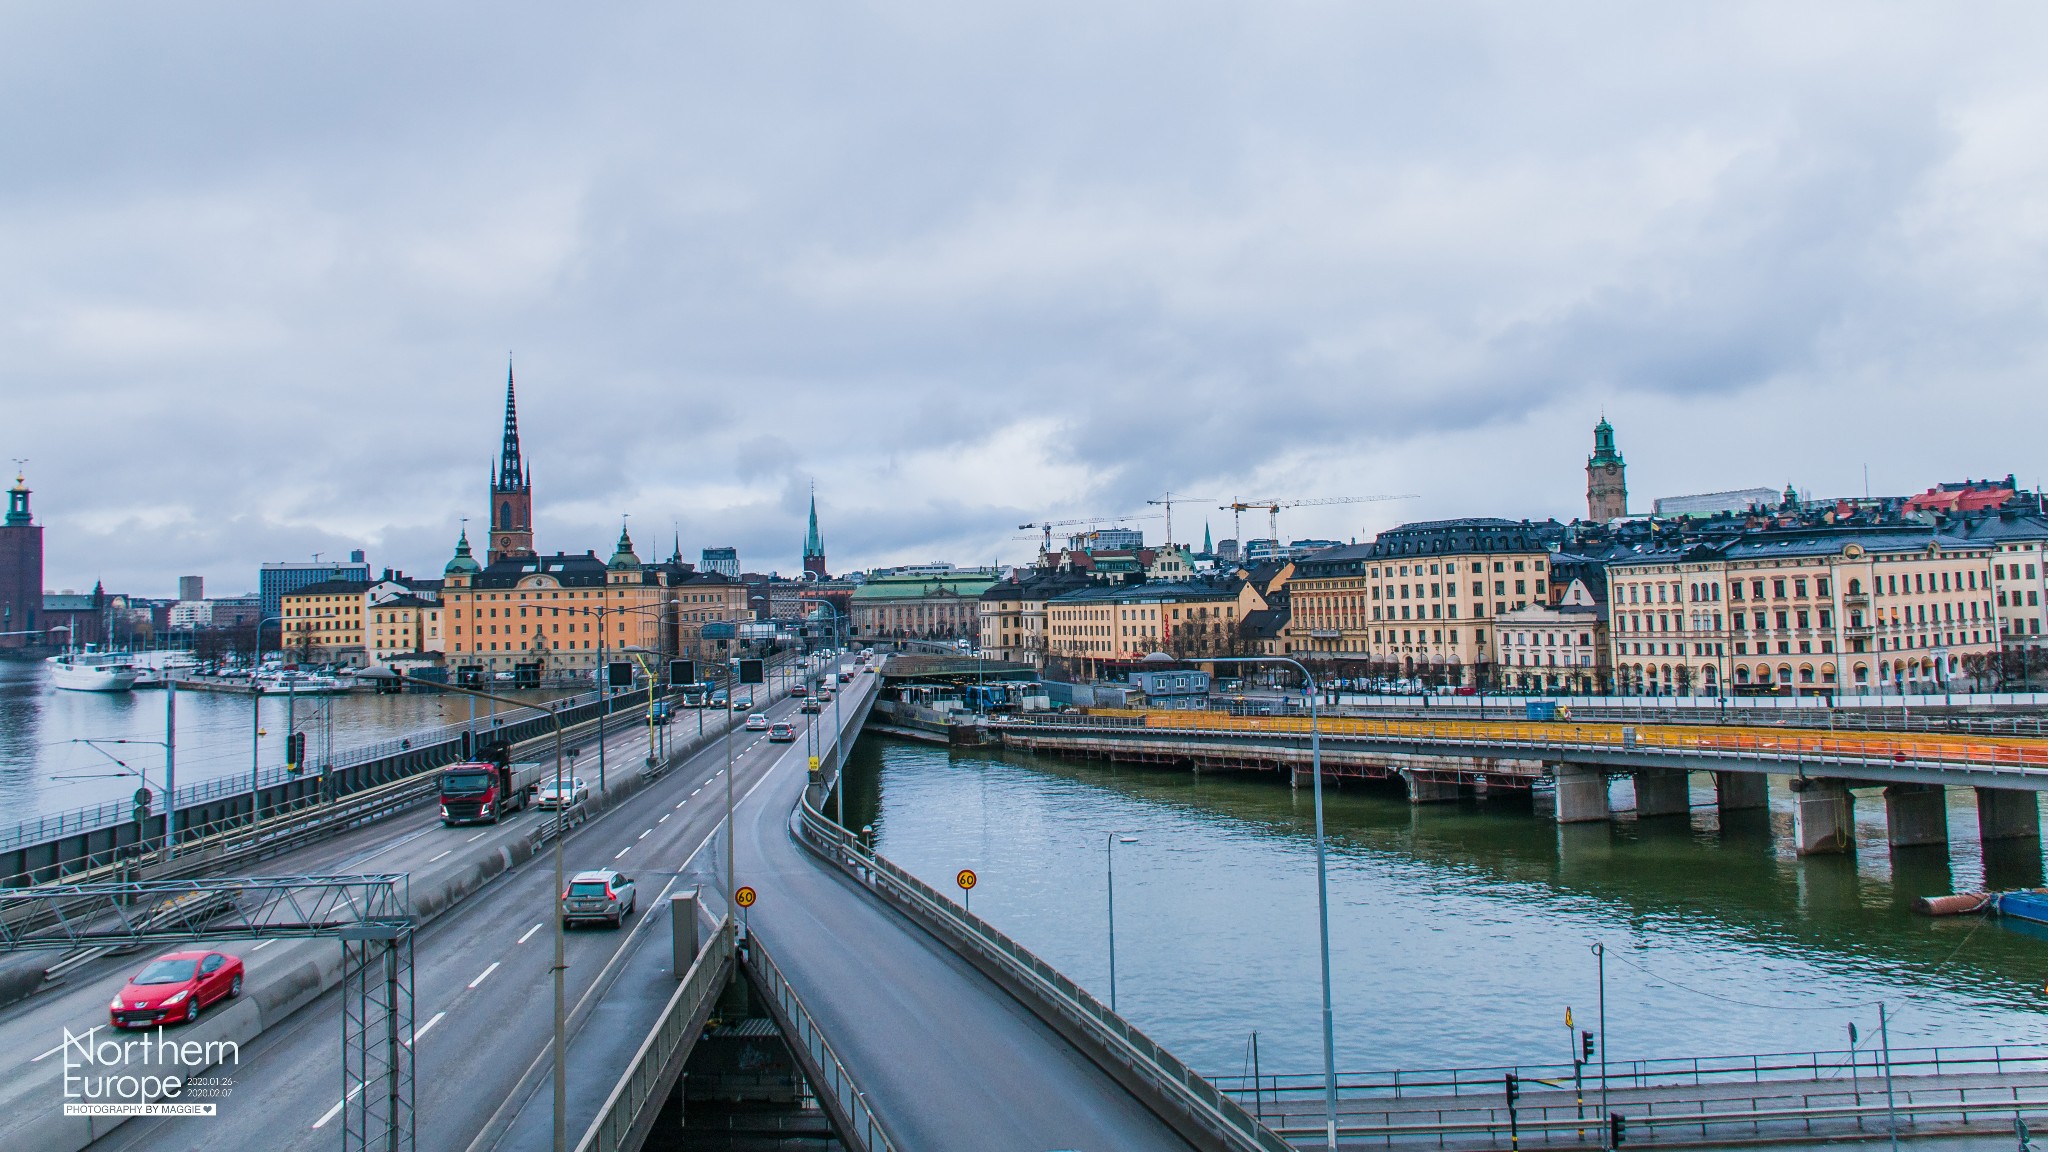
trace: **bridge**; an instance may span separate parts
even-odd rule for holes
[[[642,906],[623,931],[569,934],[565,1132],[577,1150],[689,1147],[679,1134],[717,1125],[727,1147],[774,1135],[859,1149],[1281,1149],[1321,1145],[1314,1094],[1297,1078],[1206,1079],[1020,945],[872,850],[827,815],[840,754],[864,725],[881,677],[861,674],[813,721],[780,696],[765,707],[772,720],[813,725],[796,744],[775,744],[723,713],[679,716],[673,754],[644,770],[619,771],[565,832],[571,867],[617,867],[638,879]],[[408,878],[412,967],[389,1040],[411,1080],[410,1131],[383,1143],[353,1122],[356,1099],[377,1090],[356,1053],[370,1051],[334,939],[269,930],[247,916],[209,923],[248,966],[247,989],[174,1037],[236,1045],[230,1094],[213,1117],[64,1116],[59,1109],[68,1059],[61,1037],[104,1025],[107,1002],[135,959],[70,951],[62,980],[0,1012],[0,1040],[25,1061],[0,1090],[0,1145],[12,1150],[411,1147],[491,1152],[552,1147],[551,958],[552,873],[534,862],[552,842],[553,818],[529,811],[486,829],[442,828],[422,798],[391,795],[320,828],[298,809],[265,866],[306,876],[401,875]],[[1450,1086],[1411,1077],[1401,1106],[1388,1107],[1371,1076],[1347,1079],[1343,1116],[1346,1146],[1418,1140],[1489,1147],[1518,1119],[1455,1075]],[[1828,1093],[1835,1073],[1815,1064],[1812,1076],[1778,1075],[1788,1099],[1686,1094],[1675,1081],[1608,1083],[1646,1138],[1694,1099],[1690,1128],[1663,1126],[1671,1138],[1725,1124],[1875,1123],[1865,1101],[1844,1105]],[[2047,1108],[2031,1091],[1972,1095],[1952,1065],[1905,1068],[1906,1122],[1926,1128],[1997,1124]],[[1159,725],[1125,716],[1043,727],[1119,740],[1137,734],[1292,746],[1301,733],[1286,727]],[[1587,1146],[1540,1083],[1528,1099],[1530,1131],[1559,1146]],[[759,894],[750,908],[727,906],[721,829],[728,786],[735,800],[735,878]],[[619,762],[638,766],[648,756],[643,719],[618,720]],[[1444,756],[1429,733],[1351,733]],[[765,1074],[716,1057],[761,1048],[780,1036]],[[142,923],[98,893],[94,922]],[[720,1111],[714,1092],[787,1107]],[[1584,749],[1607,741],[1596,731],[1546,734]],[[1437,733],[1457,747],[1500,733]],[[0,903],[0,922],[39,928]],[[1794,749],[1733,748],[1784,758]],[[74,897],[92,886],[66,876]]]

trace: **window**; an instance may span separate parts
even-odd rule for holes
[[[1786,595],[1786,581],[1781,578],[1772,580],[1772,589],[1773,597],[1777,599],[1783,599]]]

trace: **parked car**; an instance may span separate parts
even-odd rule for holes
[[[634,882],[630,877],[611,869],[580,871],[571,880],[562,897],[562,913],[565,926],[581,921],[602,920],[617,928],[635,909],[637,900]]]
[[[766,715],[762,713],[754,713],[749,715],[745,723],[745,729],[749,731],[762,731],[769,730],[770,724]]]
[[[565,778],[559,784],[551,778],[546,778],[540,787],[537,798],[537,806],[542,809],[552,809],[563,806],[564,800],[570,807],[585,802],[589,795],[588,786],[582,778]]]
[[[794,727],[787,723],[776,723],[770,729],[769,741],[780,743],[792,743],[796,739]]]
[[[110,1005],[110,1022],[114,1028],[147,1028],[174,1021],[193,1023],[200,1019],[204,1007],[222,1000],[241,996],[245,970],[240,958],[221,952],[195,950],[166,953],[146,966],[122,988]]]

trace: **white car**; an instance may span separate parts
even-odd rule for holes
[[[746,731],[767,731],[770,727],[770,723],[765,713],[754,713],[749,715],[745,723]]]
[[[586,782],[580,778],[565,778],[558,784],[553,778],[547,778],[541,785],[536,799],[537,808],[552,809],[562,806],[564,801],[572,807],[588,800],[589,792]]]

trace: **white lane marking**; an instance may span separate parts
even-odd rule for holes
[[[678,810],[682,808],[686,802],[686,801],[680,801],[673,807]],[[696,793],[694,791],[692,795],[693,797]]]
[[[524,933],[516,942],[518,944],[523,944],[542,928],[543,924],[537,923]]]
[[[637,840],[646,838],[654,829],[650,828],[641,833],[636,839]]]
[[[339,1101],[326,1112],[312,1127],[316,1129],[323,1127],[339,1113],[347,1101],[353,1098],[363,1090],[359,1084],[356,1088],[352,1089],[344,1099]]]
[[[258,951],[275,943],[276,939],[266,939],[255,945],[251,948],[251,952]]]
[[[452,850],[445,850],[434,857],[430,858],[429,863],[435,862],[451,854]]]
[[[416,1047],[419,1041],[423,1037],[446,1016],[446,1011],[435,1014],[426,1024],[415,1031],[412,1041],[412,1046]]]
[[[693,797],[702,791],[702,786],[700,786],[696,789],[694,789],[690,795]]]
[[[39,1062],[49,1056],[62,1050],[65,1045],[61,1044],[33,1058],[31,1062]]]
[[[467,839],[464,843],[472,843],[490,833],[488,829],[475,835]]]
[[[673,814],[664,814],[656,823],[664,822],[671,817],[669,816]]]
[[[632,846],[630,845],[622,849],[619,853],[615,855],[615,860],[620,859],[630,851]]]
[[[500,966],[500,962],[494,961],[468,984],[468,988],[473,990],[479,986]]]

